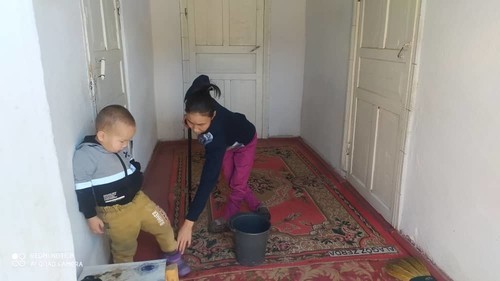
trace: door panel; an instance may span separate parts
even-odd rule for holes
[[[194,19],[195,41],[196,46],[223,46],[223,0],[195,0],[193,4],[194,12]]]
[[[230,102],[228,100],[226,103],[226,90],[225,81],[223,80],[215,79],[211,79],[211,82],[219,87],[221,92],[221,96],[219,97],[218,102],[221,104],[225,104]]]
[[[257,11],[257,1],[239,0],[231,0],[229,7],[230,20],[229,24],[230,28],[229,33],[229,45],[234,46],[242,46],[257,45],[257,18],[255,13],[250,13],[247,11]]]
[[[255,125],[259,136],[268,136],[262,129],[266,127],[263,123],[263,85],[264,15],[264,0],[187,0],[186,5],[187,16],[180,22],[187,27],[182,27],[183,37],[183,54],[189,55],[183,55],[184,79],[184,87],[186,91],[193,79],[202,74],[208,75],[213,83],[217,84],[221,90],[223,96],[218,101],[230,110],[242,113]]]
[[[394,187],[396,163],[395,159],[398,159],[398,140],[399,116],[391,112],[382,109],[378,109],[378,126],[376,129],[377,132],[375,140],[376,141],[375,146],[376,147],[373,180],[371,191],[374,197],[378,199],[382,204],[384,206],[392,206],[394,199],[393,189],[387,187]],[[388,212],[390,211],[389,207],[384,212]]]
[[[230,104],[232,109],[237,112],[245,114],[248,120],[255,124],[256,120],[256,112],[255,107],[249,105],[256,104],[256,84],[255,80],[230,80],[231,94],[231,100]]]
[[[401,63],[395,63],[392,61],[377,60],[369,58],[360,57],[360,72],[358,84],[359,88],[372,92],[372,93],[389,99],[398,105],[400,105],[402,101],[402,96],[404,93],[401,88],[401,82],[406,78],[405,71],[405,64]]]
[[[415,15],[415,11],[416,7],[415,2],[411,1],[390,1],[389,14],[387,28],[386,48],[395,49],[399,49],[403,44],[412,40],[414,24],[414,22],[410,20]]]
[[[97,78],[96,86],[97,84],[96,90],[99,92],[96,96],[97,111],[110,104],[117,104],[126,105],[124,78],[124,74],[122,62],[120,58],[115,57],[121,55],[116,52],[107,52],[109,53],[101,55],[106,59],[106,67],[105,75],[104,79]],[[100,53],[96,53],[97,55]]]
[[[106,46],[104,38],[104,33],[102,17],[101,10],[101,1],[88,1],[84,1],[84,10],[86,22],[87,29],[86,29],[89,42],[89,47],[93,50],[105,50]]]
[[[197,54],[196,59],[196,67],[198,72],[203,73],[234,74],[254,74],[256,71],[256,58],[255,54],[216,54],[213,53],[209,54]]]
[[[354,139],[353,146],[353,154],[350,172],[351,179],[355,181],[357,186],[364,188],[369,188],[367,187],[370,177],[371,164],[370,161],[373,147],[370,142],[373,132],[372,133],[373,125],[374,105],[360,99],[356,101],[355,117],[356,115],[355,126],[355,130],[353,138]]]
[[[361,18],[363,23],[362,28],[362,32],[364,35],[359,39],[362,39],[361,46],[365,48],[382,48],[384,44],[384,37],[386,14],[387,10],[386,8],[387,0],[370,0],[363,3],[364,7]]]
[[[104,15],[103,18],[104,18],[106,35],[104,38],[106,41],[106,45],[108,50],[116,50],[121,48],[120,43],[120,36],[119,32],[120,28],[120,23],[119,16],[117,12],[116,1],[110,0],[101,2],[103,3],[103,7],[102,11]]]
[[[353,102],[351,110],[348,144],[350,148],[350,165],[348,165],[348,179],[353,185],[387,221],[392,222],[396,220],[399,193],[404,143],[406,132],[408,113],[408,105],[413,65],[413,53],[417,20],[418,16],[415,12],[420,5],[420,1],[408,0],[391,1],[385,0],[361,0],[357,22],[357,36],[355,49]]]

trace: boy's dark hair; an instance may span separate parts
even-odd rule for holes
[[[103,108],[97,115],[95,123],[96,131],[103,131],[107,129],[111,128],[119,121],[128,125],[132,126],[136,126],[135,120],[131,113],[124,107],[120,105],[110,105]]]
[[[194,80],[192,86],[188,90],[185,96],[184,103],[185,101],[185,113],[198,113],[209,116],[209,117],[213,117],[216,105],[216,101],[211,97],[210,91],[213,91],[216,98],[220,97],[221,92],[218,86],[214,84],[210,83],[208,76],[204,75],[200,75],[199,77]]]

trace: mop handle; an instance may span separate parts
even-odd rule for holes
[[[191,184],[192,168],[191,170],[192,162],[191,157],[192,153],[191,149],[192,143],[192,132],[190,128],[188,128],[188,167],[187,165],[188,170],[187,173],[188,173],[187,177],[188,197],[188,209],[191,202],[191,194],[192,188]]]

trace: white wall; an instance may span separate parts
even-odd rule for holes
[[[301,132],[301,109],[304,75],[305,44],[305,21],[306,1],[302,0],[271,0],[270,29],[270,55],[269,86],[269,136],[299,136]]]
[[[86,60],[80,5],[79,1],[69,1],[60,0],[51,2],[43,1],[33,1],[39,36],[45,87],[49,105],[59,166],[64,195],[66,199],[67,214],[71,223],[72,236],[76,260],[86,265],[107,263],[110,252],[106,249],[104,240],[89,231],[85,219],[79,211],[74,188],[72,165],[72,158],[75,146],[82,140],[84,135],[93,133],[93,109],[91,105],[88,87]],[[64,239],[71,239],[70,235]],[[59,43],[64,39],[64,44]]]
[[[134,140],[134,157],[142,163],[144,172],[151,156],[158,139],[157,125],[155,105],[153,62],[152,30],[150,8],[150,1],[122,0],[121,3],[122,25],[124,36],[123,40],[125,56],[127,82],[127,89],[129,93],[129,100],[130,110],[137,122],[137,130]]]
[[[171,140],[182,139],[184,135],[184,127],[182,124],[182,117],[184,112],[183,105],[184,89],[183,91],[182,58],[180,24],[180,15],[179,0],[151,0],[151,17],[153,38],[154,58],[154,68],[156,104],[156,111],[158,123],[158,135],[160,140]]]
[[[57,124],[52,124],[41,62],[40,45],[35,22],[32,0],[0,1],[0,53],[2,64],[0,71],[0,81],[2,88],[0,99],[2,120],[1,125],[2,137],[0,141],[0,153],[2,157],[2,180],[3,190],[0,199],[2,227],[0,254],[0,280],[75,280],[76,270],[70,221],[68,215],[64,193],[66,177],[61,174],[65,170],[57,156],[55,137],[56,130],[60,129]]]
[[[498,108],[500,101],[500,31],[500,2],[495,0],[475,1],[426,1],[418,87],[410,143],[406,177],[403,183],[404,199],[400,225],[403,233],[407,234],[443,269],[456,281],[499,280],[498,268],[500,256],[500,208],[498,202],[500,195],[499,183],[500,151],[500,114]]]
[[[268,93],[269,97],[269,117],[269,136],[300,136],[300,120],[302,96],[305,48],[305,10],[306,0],[267,0],[266,4],[271,5],[270,26],[270,64]],[[151,9],[154,49],[156,106],[158,122],[158,134],[160,139],[167,140],[183,139],[183,126],[181,120],[183,112],[183,101],[184,91],[182,81],[182,62],[179,1],[175,0],[151,0]]]
[[[53,129],[52,139],[55,143],[57,160],[59,171],[57,180],[62,182],[61,199],[56,196],[51,200],[47,200],[45,204],[65,206],[64,218],[71,223],[71,232],[59,240],[72,242],[71,253],[79,265],[90,265],[107,263],[109,259],[109,251],[107,245],[107,239],[91,234],[83,217],[78,210],[72,174],[72,158],[75,147],[85,135],[94,133],[93,119],[94,115],[89,96],[86,58],[80,2],[76,1],[52,0],[54,1],[33,1],[39,38],[45,86]],[[130,109],[137,121],[137,133],[134,139],[134,153],[145,169],[157,140],[156,119],[154,107],[153,62],[150,18],[148,2],[129,1],[122,1],[122,22],[126,69],[128,79],[127,88],[129,96]],[[44,223],[54,216],[49,208],[46,213],[40,212],[47,217],[39,221]],[[54,220],[55,225],[61,225],[65,220]],[[48,187],[38,188],[33,184],[36,193]],[[18,158],[24,163],[27,158]],[[39,143],[35,145],[39,151]],[[36,129],[37,124],[32,123]],[[82,269],[78,266],[77,271]],[[74,266],[70,269],[75,270]]]
[[[307,2],[306,23],[306,45],[304,83],[304,90],[302,102],[301,137],[334,168],[340,170],[341,157],[347,85],[348,64],[350,43],[353,1],[337,0],[317,0]]]

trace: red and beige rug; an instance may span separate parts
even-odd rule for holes
[[[192,245],[186,251],[184,256],[191,266],[192,272],[182,280],[394,280],[384,272],[383,268],[388,260],[408,256],[408,252],[394,239],[387,225],[358,199],[355,193],[340,183],[325,163],[318,157],[298,138],[260,140],[258,146],[253,170],[249,182],[255,193],[270,209],[272,216],[270,233],[267,245],[265,262],[259,266],[249,267],[239,265],[235,258],[233,233],[212,234],[207,231],[209,220],[221,214],[229,189],[222,176],[206,208],[195,225]],[[159,143],[146,174],[145,191],[166,210],[176,230],[183,221],[187,205],[187,143]],[[159,250],[150,236],[141,233],[136,261],[159,258]],[[197,188],[203,162],[203,147],[193,143],[192,162],[193,189]]]

